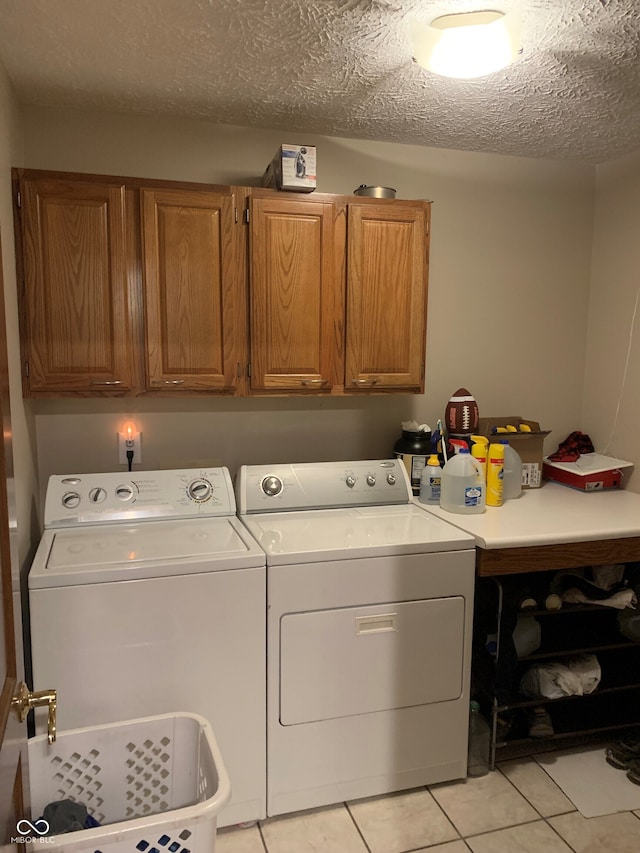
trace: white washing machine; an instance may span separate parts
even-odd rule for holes
[[[475,547],[473,537],[412,504],[412,490],[404,466],[397,460],[242,466],[235,485],[240,518],[265,551],[267,564],[267,814],[274,815],[466,776]]]
[[[219,826],[266,817],[265,716],[265,653],[266,572],[264,555],[235,516],[235,497],[227,469],[214,469],[54,476],[49,479],[45,510],[45,530],[28,576],[34,689],[55,688],[58,692],[58,726],[65,729],[177,711],[197,712],[210,720],[231,780],[233,797],[218,818]]]

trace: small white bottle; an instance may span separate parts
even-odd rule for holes
[[[431,454],[422,472],[420,488],[419,501],[425,504],[440,504],[442,469],[437,454]]]

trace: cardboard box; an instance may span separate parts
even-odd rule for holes
[[[582,454],[575,462],[557,462],[544,458],[543,475],[545,479],[552,480],[583,491],[599,491],[609,489],[617,489],[622,487],[624,469],[633,467],[633,463],[595,453]]]
[[[538,422],[524,419],[519,416],[479,418],[478,434],[486,436],[491,440],[497,440],[506,439],[521,457],[523,465],[523,474],[522,489],[528,489],[540,488],[542,484],[543,462],[544,453],[543,446],[545,437],[550,434],[550,430],[541,430]],[[511,425],[518,427],[521,423],[530,427],[531,432],[521,432],[495,433],[496,428]]]
[[[263,175],[262,186],[280,190],[303,192],[312,192],[316,187],[316,148],[312,146],[303,146],[282,144]]]

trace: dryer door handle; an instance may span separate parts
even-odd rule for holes
[[[395,631],[399,630],[396,626],[397,612],[390,612],[390,613],[361,616],[355,617],[356,631],[357,635]]]

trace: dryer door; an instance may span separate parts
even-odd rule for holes
[[[463,658],[465,601],[462,596],[288,614],[282,617],[280,625],[280,723],[286,726],[458,699],[463,689]]]

